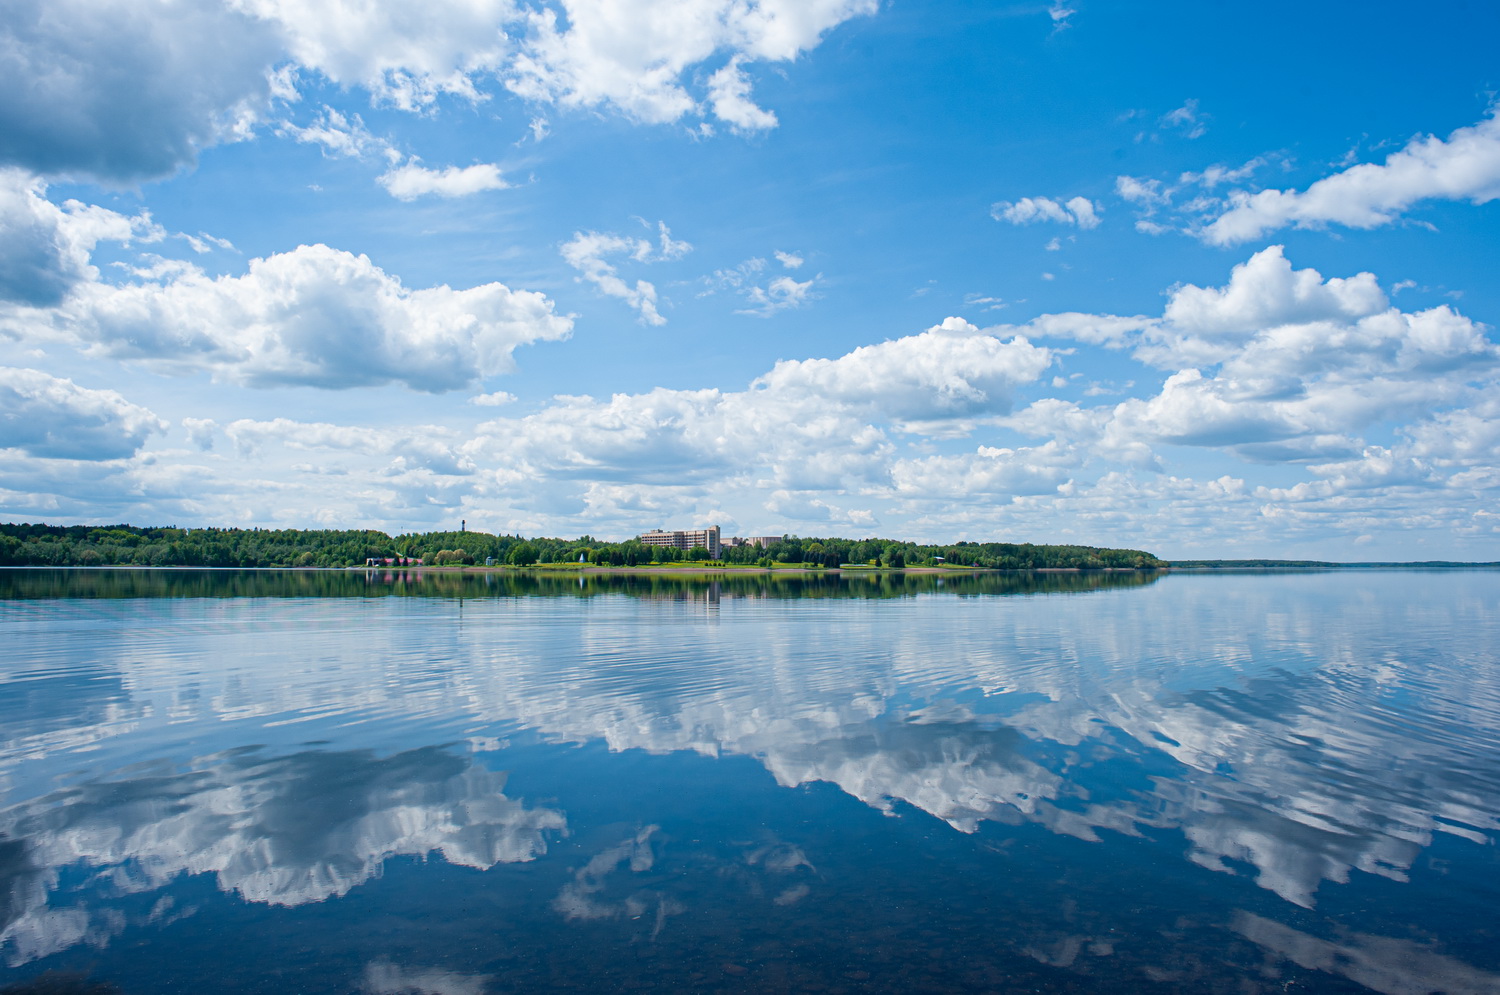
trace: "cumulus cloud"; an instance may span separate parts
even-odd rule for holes
[[[1371,273],[1325,274],[1296,267],[1274,246],[1237,264],[1222,283],[1172,287],[1158,314],[1051,313],[1022,324],[980,329],[956,317],[925,331],[825,357],[783,359],[742,390],[655,390],[609,397],[561,397],[516,411],[505,392],[479,393],[465,409],[481,425],[367,427],[291,419],[183,420],[187,437],[212,454],[183,454],[169,467],[124,459],[141,447],[121,428],[108,458],[129,466],[109,480],[62,473],[101,468],[43,456],[52,441],[16,448],[0,497],[11,508],[77,508],[95,517],[131,517],[105,508],[161,508],[178,520],[190,494],[205,508],[244,507],[269,517],[298,506],[313,514],[401,525],[478,511],[507,528],[628,533],[642,524],[712,514],[784,529],[883,522],[894,532],[1061,535],[1062,522],[1079,538],[1150,534],[1227,543],[1233,535],[1314,536],[1335,520],[1366,535],[1401,493],[1445,496],[1411,521],[1493,530],[1500,522],[1478,513],[1500,490],[1497,351],[1489,330],[1449,307],[1400,310]],[[424,390],[452,389],[509,366],[515,344],[566,336],[569,325],[544,298],[502,288],[408,290],[365,258],[313,245],[251,263],[246,274],[213,279],[190,267],[163,270],[115,288],[87,279],[51,309],[12,307],[6,328],[32,346],[59,336],[102,354],[254,385],[400,383]],[[682,256],[689,248],[658,223],[647,238],[583,232],[569,245],[584,277],[630,301],[629,268]],[[1098,346],[1140,365],[1123,397],[1097,398],[1069,370],[1074,346]],[[713,286],[743,294],[787,270],[762,261]],[[1224,459],[1294,466],[1249,484],[1223,472]],[[1214,449],[1216,482],[1182,475],[1195,450]],[[337,500],[322,500],[327,472],[344,475]]]
[[[785,519],[808,523],[817,523],[828,527],[849,526],[867,529],[875,525],[877,521],[871,511],[860,509],[846,509],[830,503],[814,493],[806,492],[795,492],[785,489],[778,489],[770,494],[765,503],[765,509]]]
[[[383,429],[322,423],[301,422],[285,418],[270,420],[240,419],[225,426],[225,434],[242,453],[254,454],[269,446],[302,451],[345,452],[393,457],[393,462],[387,469],[398,472],[410,469],[423,469],[439,475],[464,476],[477,469],[472,459],[463,452],[454,433],[438,426],[415,426],[399,429]]]
[[[856,349],[837,359],[782,360],[756,382],[757,388],[779,395],[819,396],[896,418],[927,419],[1008,411],[1014,386],[1036,380],[1053,363],[1053,353],[1022,338],[1000,339],[961,319],[953,317],[923,333]]]
[[[893,468],[893,485],[897,495],[927,501],[938,495],[961,500],[1008,498],[1018,495],[1055,493],[1059,486],[1067,482],[1080,464],[1079,458],[1054,441],[1039,447],[1011,448],[980,446],[974,452],[949,456],[932,456],[898,461]]]
[[[1016,225],[1026,225],[1046,221],[1076,226],[1082,229],[1096,228],[1100,222],[1098,214],[1102,211],[1102,207],[1081,196],[1072,198],[1064,202],[1045,197],[1025,197],[1015,202],[1001,201],[991,206],[991,214],[994,219]]]
[[[1115,194],[1135,206],[1136,230],[1153,235],[1176,231],[1197,236],[1210,221],[1227,210],[1230,202],[1218,189],[1246,182],[1263,168],[1284,161],[1278,154],[1266,154],[1254,157],[1238,166],[1214,164],[1197,171],[1183,171],[1171,182],[1155,178],[1121,175],[1116,177]]]
[[[245,124],[262,112],[270,96],[266,72],[280,48],[275,29],[239,11],[214,3],[177,3],[164,0],[14,0],[0,21],[0,77],[8,82],[0,91],[0,161],[42,174],[86,177],[117,183],[164,176],[193,161],[200,149],[243,133]]]
[[[1230,245],[1248,241],[1284,227],[1319,228],[1334,224],[1367,230],[1392,223],[1415,204],[1431,199],[1466,200],[1479,205],[1500,197],[1500,118],[1494,114],[1475,125],[1457,129],[1444,140],[1431,135],[1415,138],[1380,164],[1359,164],[1315,182],[1304,191],[1267,189],[1253,193],[1237,189],[1229,195],[1227,209],[1199,229],[1199,236],[1209,244]]]
[[[181,420],[182,424],[188,435],[191,442],[200,450],[207,451],[213,448],[218,427],[217,423],[212,419],[207,419],[188,417]]]
[[[429,106],[443,93],[475,100],[482,98],[477,86],[479,76],[497,71],[514,47],[504,28],[520,13],[512,0],[433,0],[420,6],[376,0],[342,0],[334,4],[309,4],[292,0],[228,0],[231,6],[277,28],[286,52],[296,64],[343,86],[363,86],[379,101],[408,111]]]
[[[687,242],[673,239],[665,223],[658,222],[659,247],[646,239],[599,232],[575,232],[573,238],[559,248],[564,261],[582,274],[580,278],[593,284],[605,295],[620,299],[639,312],[641,322],[658,326],[667,322],[657,309],[657,290],[649,281],[637,280],[633,286],[619,276],[616,265],[606,260],[607,256],[623,256],[640,264],[677,259],[691,250],[692,246]]]
[[[378,178],[378,182],[393,196],[400,200],[409,201],[425,195],[434,195],[445,198],[462,197],[485,191],[507,189],[510,185],[502,176],[499,168],[496,164],[483,163],[461,168],[452,166],[442,170],[427,169],[414,160],[392,169]]]
[[[1116,178],[1116,193],[1124,199],[1133,203],[1150,205],[1167,202],[1168,197],[1161,190],[1161,181],[1153,179],[1144,179],[1122,175]]]
[[[45,198],[46,184],[40,179],[19,169],[0,169],[0,301],[45,307],[59,303],[72,288],[97,276],[97,271],[90,263],[90,255],[99,242],[156,242],[166,236],[147,214],[128,217],[106,209],[70,200],[59,206]]]
[[[1126,399],[1100,420],[1100,444],[1116,447],[1153,442],[1235,448],[1246,459],[1270,461],[1327,459],[1360,453],[1360,433],[1379,421],[1419,418],[1469,400],[1495,377],[1500,351],[1479,325],[1445,306],[1407,313],[1392,306],[1372,273],[1326,279],[1312,269],[1294,270],[1278,245],[1235,267],[1226,287],[1176,287],[1160,319],[1126,319],[1079,315],[1034,324],[1033,334],[1075,337],[1130,349],[1141,363],[1173,371],[1154,397]]]
[[[114,285],[83,283],[56,310],[15,312],[9,324],[23,337],[64,337],[95,353],[143,363],[166,372],[208,369],[219,378],[258,387],[296,384],[334,389],[399,382],[417,390],[437,392],[461,388],[479,379],[514,370],[513,350],[531,342],[567,338],[572,319],[554,313],[553,304],[539,293],[513,290],[496,282],[458,291],[444,286],[411,291],[364,256],[314,244],[251,261],[245,275],[211,278],[191,267],[166,280]]]
[[[40,458],[96,461],[127,458],[140,449],[151,434],[165,432],[167,424],[146,408],[128,402],[115,391],[90,389],[36,370],[0,367],[0,446]]]
[[[556,8],[504,0],[434,0],[419,7],[385,0],[351,0],[319,5],[287,0],[226,0],[193,4],[164,0],[15,0],[0,26],[0,77],[11,82],[0,95],[0,165],[17,165],[39,174],[126,183],[170,175],[211,145],[248,136],[271,115],[275,101],[296,102],[304,77],[364,89],[378,105],[427,112],[445,95],[477,104],[496,81],[530,100],[574,107],[613,107],[639,122],[666,123],[709,112],[736,131],[753,132],[776,126],[775,114],[753,103],[748,64],[791,61],[816,47],[826,33],[851,18],[875,13],[877,0],[678,0],[666,5],[645,0],[567,0],[560,19]],[[357,132],[322,124],[285,132],[341,153]],[[706,72],[701,99],[688,90]]]
[[[741,66],[741,61],[737,56],[712,75],[709,80],[710,104],[716,117],[730,125],[732,130],[743,133],[770,129],[776,127],[778,122],[775,114],[758,107],[750,99],[750,81]]]
[[[709,102],[716,116],[736,130],[751,131],[774,126],[775,116],[752,103],[742,65],[748,61],[785,62],[817,46],[826,32],[853,17],[875,13],[877,0],[676,0],[667,4],[644,0],[564,0],[565,25],[551,7],[529,12],[527,29],[520,53],[506,68],[506,85],[526,98],[577,107],[614,106],[632,119],[649,123],[670,123],[700,111],[700,103],[683,85],[689,70],[723,52],[732,53],[729,61],[709,77]]]
[[[1016,389],[1051,363],[1052,353],[1018,338],[1000,339],[952,319],[937,329],[858,350],[834,359],[782,362],[746,391],[660,389],[608,398],[567,397],[531,415],[488,422],[465,450],[481,468],[477,481],[491,480],[512,503],[554,514],[572,504],[580,514],[628,520],[697,504],[719,487],[760,494],[777,515],[850,525],[875,522],[875,513],[863,502],[839,493],[888,493],[896,450],[889,430],[955,424],[1008,410]]]

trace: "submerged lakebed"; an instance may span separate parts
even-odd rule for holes
[[[896,992],[1486,992],[1500,990],[1500,572],[1478,571],[1207,575],[1138,573],[690,577],[255,571],[1,570],[0,595],[0,990],[37,979],[145,991],[484,993],[546,990]]]

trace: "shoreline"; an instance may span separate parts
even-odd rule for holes
[[[0,570],[179,571],[268,571],[314,573],[424,573],[457,575],[490,574],[545,574],[557,576],[625,576],[642,574],[675,576],[734,575],[846,575],[850,576],[908,574],[961,576],[1014,573],[1139,573],[1164,572],[1166,568],[1100,567],[989,568],[925,566],[893,568],[876,567],[830,568],[787,566],[770,568],[754,566],[718,566],[640,565],[636,566],[544,564],[521,567],[499,564],[492,566],[477,565],[359,566],[337,567],[100,564],[96,565],[0,565]]]

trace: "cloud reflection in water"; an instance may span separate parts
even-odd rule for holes
[[[121,891],[150,889],[181,873],[207,873],[249,901],[293,905],[346,893],[395,855],[435,853],[475,868],[532,859],[570,825],[560,810],[527,807],[500,794],[504,778],[429,746],[377,760],[368,738],[499,743],[520,729],[550,745],[604,743],[610,751],[754,758],[784,787],[825,783],[883,812],[923,811],[965,835],[1000,825],[1029,825],[1091,843],[1144,834],[1177,846],[1191,863],[1227,874],[1250,873],[1260,888],[1305,909],[1356,872],[1404,882],[1436,837],[1488,845],[1500,828],[1500,673],[1494,576],[1354,574],[1289,578],[1186,577],[1072,597],[752,597],[733,589],[541,597],[254,601],[101,602],[92,607],[120,637],[113,657],[95,652],[88,682],[109,692],[39,712],[1,731],[0,768],[20,785],[83,743],[106,755],[190,735],[231,748],[237,737],[318,734],[333,746],[274,759],[228,753],[204,770],[135,771],[16,803],[0,820],[0,894],[13,953],[104,936],[119,926],[102,911],[46,905],[59,868],[81,863],[115,874]],[[646,824],[602,844],[550,900],[552,912],[575,923],[640,918],[651,940],[685,907],[668,884],[638,881],[652,865],[657,830]],[[776,908],[791,908],[821,890],[806,853],[782,876],[752,846],[723,874],[764,874],[756,886]],[[1061,936],[1035,943],[1035,959],[1056,965],[1107,955],[1104,939]],[[1324,953],[1254,928],[1237,934],[1319,971]],[[55,632],[27,644],[23,627],[16,672],[69,640]],[[359,801],[344,811],[324,804],[331,786]]]
[[[12,946],[12,964],[36,959],[81,941],[106,939],[125,925],[113,910],[49,906],[62,868],[81,865],[108,881],[113,894],[132,894],[160,889],[182,874],[214,874],[219,888],[253,902],[290,907],[337,897],[377,875],[393,856],[440,854],[447,862],[481,869],[533,859],[546,851],[546,837],[567,832],[565,816],[549,808],[530,808],[502,793],[506,777],[438,748],[426,747],[383,758],[361,751],[309,751],[269,759],[252,752],[207,758],[192,771],[124,771],[106,780],[88,781],[0,813],[0,878],[5,896],[3,940]]]

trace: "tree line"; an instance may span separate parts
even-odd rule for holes
[[[40,566],[352,567],[374,561],[421,561],[426,565],[506,564],[520,566],[581,563],[604,566],[632,566],[682,562],[709,565],[801,566],[814,568],[863,567],[894,569],[942,564],[993,569],[1155,569],[1169,565],[1146,551],[1085,546],[963,541],[947,544],[924,544],[877,538],[858,539],[785,536],[769,545],[725,547],[716,561],[704,547],[685,550],[649,546],[634,539],[614,543],[587,535],[572,539],[451,531],[390,535],[374,530],[317,530],[58,525],[0,523],[0,566]]]

